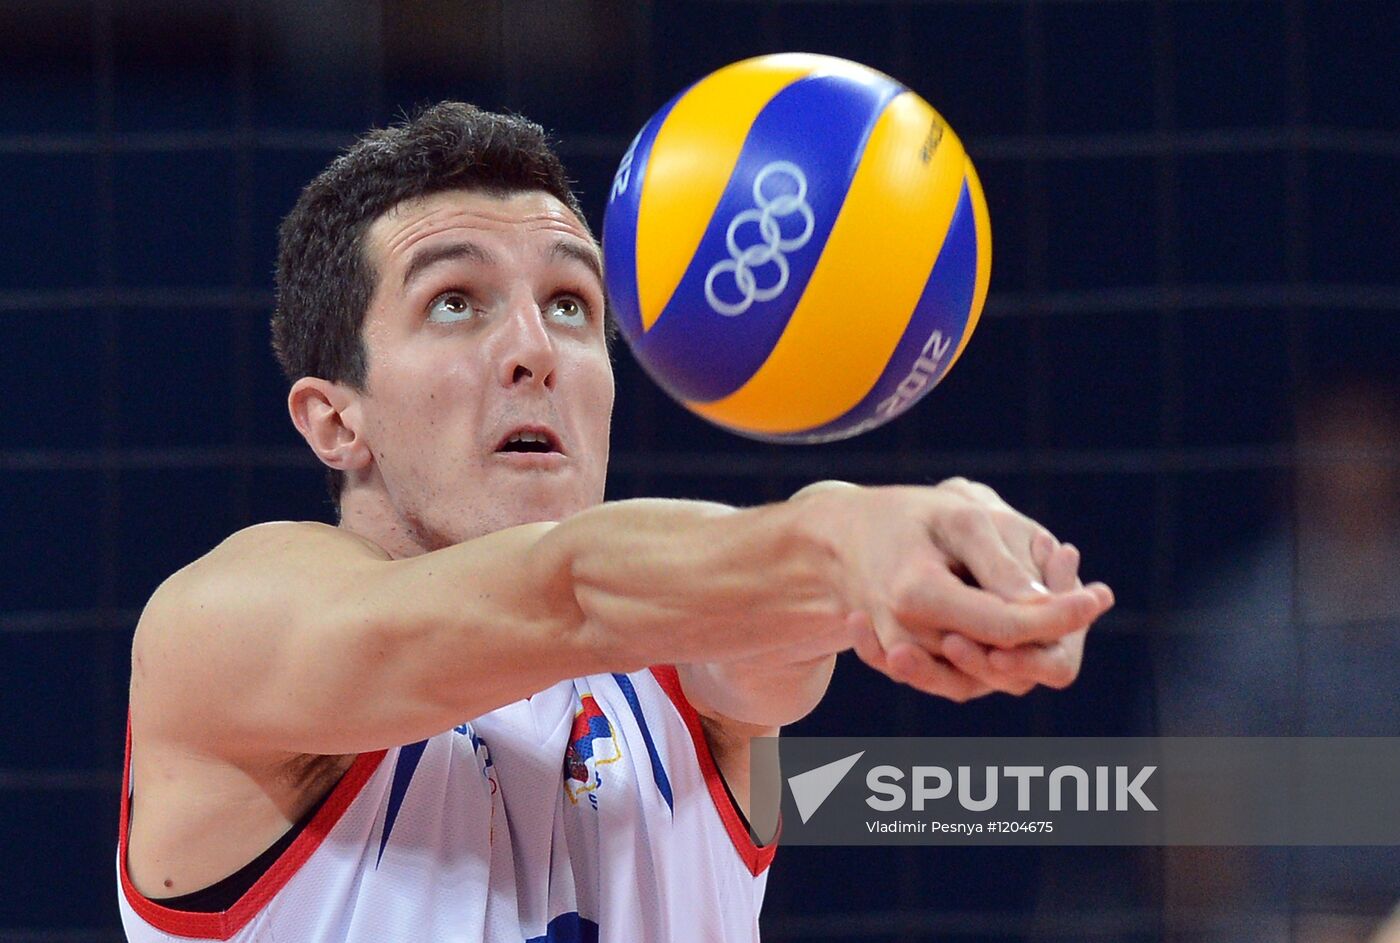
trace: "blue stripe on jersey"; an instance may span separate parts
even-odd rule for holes
[[[613,675],[634,715],[640,729],[649,754],[654,780],[669,809],[674,810],[673,797],[670,783],[643,714],[637,694],[629,678],[625,674],[615,673]]]
[[[596,923],[580,916],[577,912],[570,912],[559,916],[550,921],[545,935],[528,939],[525,943],[599,943],[599,928]]]
[[[426,740],[400,747],[394,772],[376,864],[376,869],[380,862],[405,795],[427,744]]]

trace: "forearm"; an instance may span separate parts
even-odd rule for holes
[[[624,666],[725,661],[779,654],[791,662],[839,651],[843,611],[837,585],[835,553],[793,504],[780,504],[742,510],[697,502],[647,499],[606,504],[566,520],[539,542],[546,564],[565,571],[582,618],[585,637],[613,655]]]
[[[409,559],[391,560],[381,548],[340,528],[284,522],[241,531],[162,585],[144,611],[133,649],[132,718],[143,730],[243,756],[273,753],[350,753],[419,739],[575,676],[766,652],[825,622],[832,605],[820,551],[779,507],[740,511],[692,502],[640,501],[604,505],[559,524],[524,525]]]
[[[374,634],[376,646],[406,670],[423,673],[417,686],[405,678],[399,689],[418,687],[433,702],[468,714],[514,700],[568,677],[668,663],[683,664],[761,659],[786,663],[827,655],[841,648],[841,619],[830,552],[789,504],[742,510],[697,502],[648,499],[605,504],[553,525],[529,525],[390,565],[379,580],[366,586],[343,612],[384,626]]]

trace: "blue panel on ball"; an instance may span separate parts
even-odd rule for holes
[[[605,264],[605,281],[609,304],[625,336],[635,338],[643,334],[638,299],[635,247],[638,215],[642,186],[653,143],[675,104],[688,92],[687,88],[667,102],[638,133],[621,160],[614,179],[604,217],[603,238]]]
[[[773,438],[777,441],[798,442],[823,442],[848,437],[898,416],[919,400],[943,378],[965,331],[975,290],[978,263],[975,218],[968,187],[965,181],[944,242],[911,319],[877,383],[859,403],[836,420],[803,433]],[[939,238],[939,233],[931,233],[928,238]]]
[[[633,347],[656,380],[678,399],[705,402],[720,399],[742,386],[765,361],[778,340],[819,259],[873,127],[887,104],[905,89],[890,79],[856,82],[848,76],[812,76],[798,80],[779,92],[755,119],[726,190],[679,285],[657,321]],[[741,256],[757,256],[757,261],[740,264],[728,247],[730,227]],[[755,202],[754,182],[762,175],[762,196],[771,209],[765,214]],[[806,191],[803,201],[790,200],[802,187]],[[759,249],[779,240],[777,252]],[[753,276],[745,292],[746,270]]]

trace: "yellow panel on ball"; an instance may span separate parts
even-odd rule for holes
[[[935,110],[911,91],[891,101],[873,130],[820,259],[777,345],[757,373],[739,390],[719,401],[687,404],[694,411],[716,422],[770,434],[781,434],[816,427],[836,419],[858,403],[881,376],[908,323],[904,314],[914,309],[940,251],[963,185],[961,169],[967,161],[962,145]]]
[[[784,55],[748,60],[720,69],[681,94],[657,134],[640,197],[636,250],[637,284],[643,329],[649,329],[663,311],[692,258],[718,202],[727,185],[754,118],[780,89],[813,70],[813,56]],[[664,212],[648,212],[657,202],[664,203]]]

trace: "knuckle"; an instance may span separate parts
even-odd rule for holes
[[[985,513],[998,530],[1004,532],[1013,531],[1024,528],[1026,519],[1016,511],[1004,506],[989,507]]]
[[[1019,686],[1023,684],[1023,679],[1002,677],[981,679],[981,686],[993,692],[1014,693]]]
[[[1047,685],[1061,690],[1070,686],[1077,678],[1079,672],[1077,664],[1072,664],[1066,659],[1057,659],[1052,667]]]
[[[996,555],[994,564],[997,577],[1004,581],[1006,585],[1014,587],[1024,583],[1029,575],[1023,565],[1008,553],[1003,552]]]
[[[1076,630],[1087,630],[1093,623],[1099,614],[1098,601],[1090,594],[1084,592],[1082,600],[1076,611]]]
[[[962,537],[968,537],[978,532],[985,521],[984,512],[978,507],[970,503],[960,503],[948,509],[945,515],[944,523],[949,532]]]
[[[886,675],[891,679],[899,683],[905,683],[909,680],[906,668],[900,660],[887,658],[882,666],[877,669]]]
[[[918,663],[911,663],[906,666],[902,679],[902,683],[922,690],[932,683],[931,673],[925,664]]]
[[[922,615],[929,605],[930,587],[937,574],[932,565],[910,565],[900,568],[899,572],[891,577],[888,586],[888,607],[898,622],[903,624]]]
[[[997,491],[984,483],[980,482],[969,482],[969,489],[976,495],[985,500],[990,501],[999,505],[1005,505],[1005,503]]]
[[[1056,551],[1059,545],[1053,535],[1048,531],[1038,525],[1033,529],[1030,542],[1032,557],[1037,566],[1041,568],[1042,572],[1051,565]]]
[[[907,627],[918,618],[921,608],[916,586],[910,582],[893,588],[889,602],[889,610],[894,619],[902,627]]]
[[[868,666],[878,671],[885,672],[885,659],[882,652],[875,648],[866,644],[860,644],[855,647],[855,652],[858,658]]]

